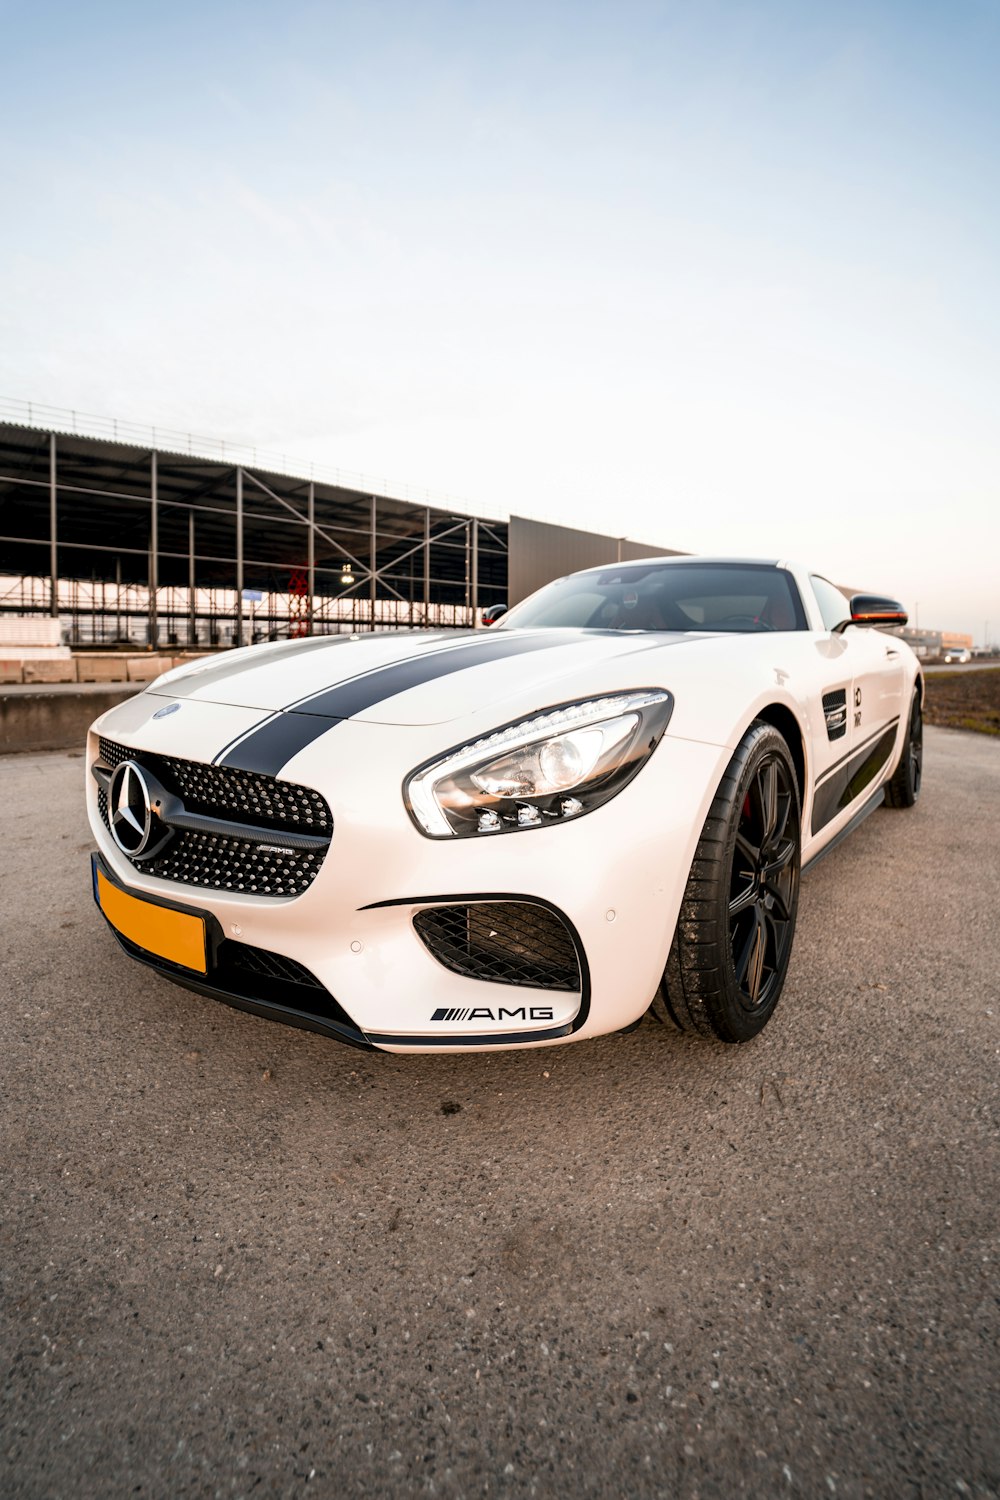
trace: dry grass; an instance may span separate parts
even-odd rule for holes
[[[1000,737],[1000,667],[979,670],[927,674],[924,713],[926,722],[933,725],[972,731]]]

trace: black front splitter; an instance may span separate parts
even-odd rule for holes
[[[212,985],[210,981],[184,971],[149,953],[122,936],[109,922],[108,926],[122,949],[131,958],[143,964],[174,984],[232,1007],[267,1019],[323,1035],[357,1049],[371,1051],[379,1051],[361,1031],[314,1015],[298,1008],[256,998]]]

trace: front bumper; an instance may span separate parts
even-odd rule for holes
[[[439,742],[440,730],[349,722],[308,747],[282,770],[282,777],[320,790],[333,811],[331,850],[311,887],[291,900],[191,887],[152,877],[121,854],[98,812],[96,785],[88,774],[89,815],[106,875],[132,894],[206,914],[226,962],[199,976],[145,953],[119,936],[124,949],[176,982],[237,1006],[356,1044],[395,1052],[538,1046],[620,1030],[641,1017],[659,983],[698,835],[728,751],[666,736],[641,774],[617,798],[574,824],[489,839],[429,840],[416,831],[403,806],[400,781]],[[452,903],[525,902],[559,913],[578,951],[579,983],[572,992],[493,983],[448,969],[433,955],[413,924],[419,913]],[[105,715],[94,729],[136,748],[159,754],[192,755],[190,740],[168,742],[179,716],[149,723],[158,698],[143,711],[137,699]],[[240,947],[300,965],[315,981],[310,995],[277,977],[265,987],[236,976],[231,962]],[[92,732],[87,766],[96,758],[97,733]]]
[[[315,976],[297,960],[226,937],[214,913],[202,906],[140,895],[121,882],[99,854],[91,854],[91,867],[94,901],[123,951],[176,984],[251,1013],[317,1032],[363,1049],[412,1046],[411,1036],[379,1033],[369,1038]],[[429,1038],[437,1047],[534,1044],[569,1038],[584,1025],[589,1012],[590,986],[586,957],[578,936],[567,927],[578,962],[579,989],[568,999],[572,1017],[555,1025],[553,997],[542,990],[525,1002],[506,992],[502,1002],[486,1006],[482,992],[474,997],[481,1003],[472,1007],[436,1007],[431,1019],[460,1026],[492,1019],[508,1026],[520,1021],[523,1029],[486,1036],[482,1032],[447,1034]],[[204,928],[204,966],[192,967],[151,949],[123,927],[107,899],[109,885],[113,892],[157,913],[163,910],[197,920]],[[493,910],[509,898],[493,895],[481,900],[465,896],[463,906]],[[454,905],[420,906],[421,914],[455,910]],[[552,917],[562,918],[551,906],[546,909]]]

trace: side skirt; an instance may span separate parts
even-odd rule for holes
[[[873,812],[884,802],[884,786],[879,788],[864,806],[858,811],[838,834],[821,850],[802,865],[802,874],[812,870],[829,854]]]

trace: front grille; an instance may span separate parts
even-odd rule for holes
[[[576,991],[581,988],[580,966],[573,935],[558,914],[544,906],[522,901],[472,903],[431,908],[418,913],[413,919],[414,927],[426,947],[443,966],[463,976],[494,983],[554,990]]]
[[[278,780],[263,774],[135,751],[103,738],[99,742],[100,758],[112,768],[131,757],[155,773],[166,788],[181,797],[187,810],[222,817],[233,814],[234,820],[258,824],[272,824],[287,831],[326,834],[332,830],[332,817],[325,799],[314,789]]]
[[[135,751],[103,738],[99,742],[100,760],[114,768],[130,757],[153,774],[166,790],[180,798],[186,811],[226,821],[232,832],[210,832],[177,828],[161,851],[150,859],[131,862],[138,868],[160,878],[193,886],[274,897],[295,897],[312,885],[327,850],[280,849],[282,832],[330,836],[333,816],[323,796],[313,789],[260,774]],[[267,844],[241,836],[241,823],[274,828],[274,844]],[[106,793],[99,788],[97,805],[103,822],[110,827]]]
[[[310,788],[280,781],[273,777],[251,772],[165,757],[158,760],[164,771],[163,781],[182,798],[188,810],[209,813],[218,817],[232,816],[237,821],[274,825],[288,831],[325,834],[330,832],[332,821],[329,808],[321,794]]]
[[[311,884],[324,857],[322,852],[261,853],[261,845],[250,841],[189,830],[177,830],[161,853],[137,866],[160,878],[208,888],[279,897],[298,895]]]
[[[113,769],[134,754],[128,748],[101,737],[99,741],[99,753],[102,760]]]

